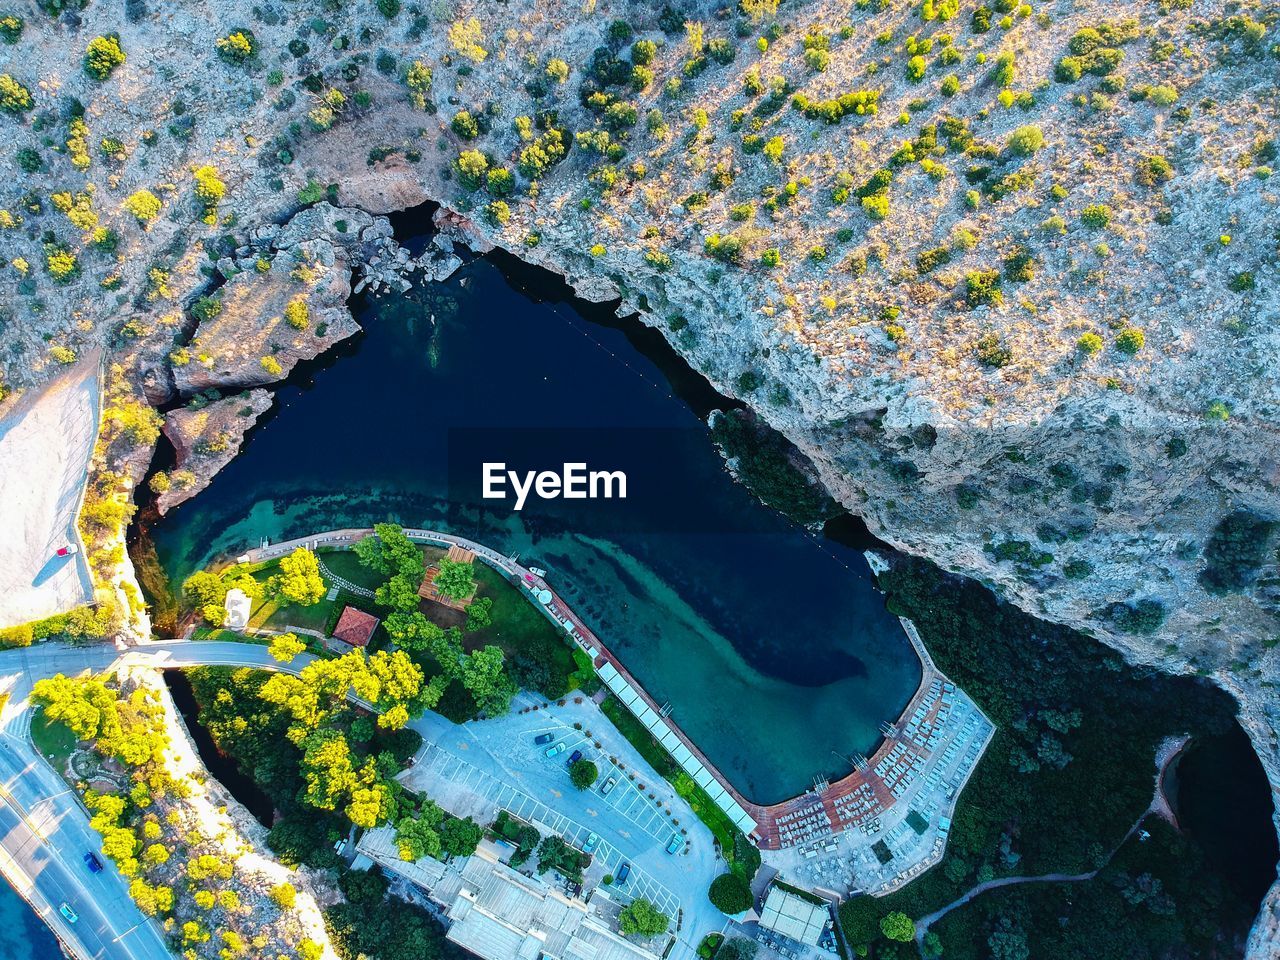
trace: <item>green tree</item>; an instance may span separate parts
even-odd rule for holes
[[[402,818],[397,824],[395,839],[401,859],[410,862],[429,856],[438,858],[442,848],[442,841],[439,829],[444,817],[443,812],[434,802],[427,800],[418,814]]]
[[[718,876],[712,881],[708,893],[711,903],[723,913],[732,916],[750,909],[754,901],[750,887],[745,878],[731,872]]]
[[[441,597],[452,600],[461,600],[471,595],[476,590],[476,585],[473,564],[460,561],[453,561],[443,557],[439,562],[439,570],[433,581]]]
[[[320,574],[316,554],[305,548],[299,547],[279,561],[279,574],[271,578],[273,591],[285,601],[305,606],[315,605],[326,593],[325,583]]]
[[[489,597],[480,597],[473,601],[467,609],[466,631],[471,632],[482,630],[492,625],[492,615],[493,599]]]
[[[449,817],[445,820],[440,830],[441,851],[453,856],[469,856],[475,851],[483,835],[482,828],[470,818]]]
[[[665,933],[669,926],[671,920],[664,914],[649,900],[641,898],[634,901],[622,910],[619,915],[619,928],[623,934],[651,937]]]
[[[500,647],[488,645],[482,649],[469,654],[463,662],[460,677],[462,684],[472,696],[480,710],[490,716],[496,716],[505,713],[517,691],[515,685],[503,670],[504,654]]]
[[[907,943],[913,941],[915,934],[915,924],[909,916],[899,911],[895,911],[888,914],[880,920],[880,928],[883,935],[889,940],[898,942]]]
[[[574,786],[580,790],[587,790],[597,781],[599,774],[597,766],[592,760],[580,759],[570,767],[570,778]]]

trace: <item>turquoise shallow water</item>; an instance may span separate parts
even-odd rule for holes
[[[218,554],[234,554],[268,536],[271,540],[386,519],[468,535],[550,571],[548,577],[700,746],[751,800],[773,803],[806,789],[816,776],[838,776],[850,770],[849,754],[873,750],[879,722],[896,716],[919,682],[918,662],[856,551],[813,535],[757,503],[724,469],[697,412],[675,392],[668,375],[687,380],[670,357],[649,360],[618,327],[591,322],[566,303],[539,302],[517,289],[492,263],[480,259],[443,285],[378,302],[360,317],[367,333],[330,360],[280,389],[277,410],[209,489],[151,528],[162,563],[175,581]],[[571,459],[628,471],[628,500],[532,502],[518,515],[505,504],[485,512],[462,506],[485,458],[520,464],[541,454],[540,468]]]

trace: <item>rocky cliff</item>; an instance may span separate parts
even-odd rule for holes
[[[156,508],[161,515],[205,489],[214,476],[238,454],[246,434],[273,402],[271,393],[261,388],[212,402],[196,403],[170,411],[165,415],[163,431],[175,450],[174,468],[166,473],[152,475],[151,485],[157,491]]]
[[[86,12],[31,20],[0,56],[0,72],[11,78],[7,123],[24,155],[5,159],[0,245],[7,383],[18,388],[92,345],[109,341],[151,396],[266,385],[355,330],[342,301],[374,271],[389,285],[409,262],[377,215],[435,199],[452,236],[503,248],[566,276],[582,295],[639,311],[724,392],[742,398],[812,458],[830,491],[888,542],[980,579],[1029,611],[1093,634],[1137,661],[1210,676],[1232,692],[1273,783],[1280,785],[1277,520],[1280,515],[1280,299],[1276,285],[1277,11],[1256,3],[1068,4],[797,5],[756,23],[692,1],[673,13],[622,3],[493,2],[428,14],[384,4],[326,5],[308,20],[288,6],[130,9],[132,20]],[[81,68],[87,40],[113,30],[128,58],[99,81]],[[1259,924],[1254,955],[1267,955],[1275,927]]]

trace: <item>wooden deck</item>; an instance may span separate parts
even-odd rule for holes
[[[469,595],[460,599],[454,599],[441,596],[434,582],[440,570],[439,562],[426,567],[423,579],[417,591],[419,598],[459,611],[465,611],[475,598],[476,590],[474,587]],[[474,564],[476,553],[455,544],[450,546],[445,558],[450,561],[459,563]]]

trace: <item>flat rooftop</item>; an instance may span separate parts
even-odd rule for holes
[[[798,942],[813,946],[817,945],[824,928],[830,919],[830,908],[826,905],[821,905],[783,889],[776,884],[770,887],[760,918],[760,925]]]

